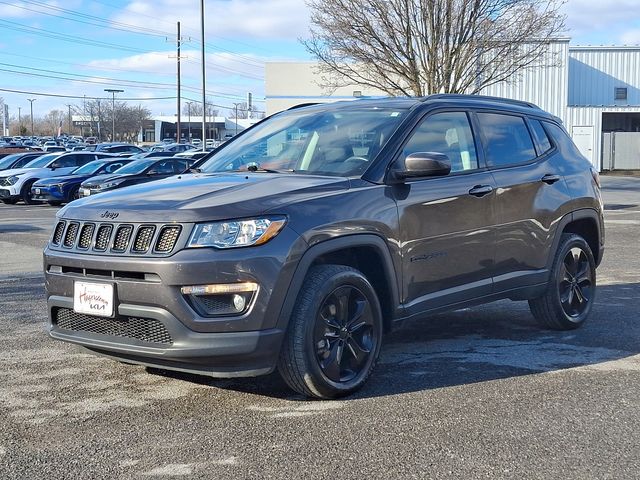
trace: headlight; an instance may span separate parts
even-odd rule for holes
[[[6,180],[9,185],[13,185],[17,183],[19,179],[19,175],[15,175],[8,177],[7,180]]]
[[[228,221],[197,224],[194,228],[187,246],[190,247],[206,247],[229,248],[258,245],[263,244],[278,234],[286,223],[285,217],[270,217],[268,218],[263,218]]]
[[[116,180],[100,185],[99,188],[102,189],[107,189],[112,188],[119,185],[120,184],[125,180],[121,179],[118,179],[120,180]]]

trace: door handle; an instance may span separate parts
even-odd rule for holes
[[[541,179],[541,181],[550,185],[560,180],[560,176],[559,175],[551,174],[545,174]]]
[[[478,197],[482,197],[492,192],[493,188],[489,185],[477,185],[470,189],[468,193],[471,195]]]

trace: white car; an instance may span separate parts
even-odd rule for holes
[[[48,178],[67,175],[76,168],[96,159],[96,154],[92,152],[56,152],[43,155],[33,160],[22,168],[2,171],[0,178],[0,200],[6,204],[14,204],[20,199],[26,204],[39,203],[32,200],[31,186],[39,179]]]

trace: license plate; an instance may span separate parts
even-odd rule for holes
[[[112,317],[114,310],[114,289],[112,284],[98,283],[92,283],[80,281],[74,281],[74,312],[99,316]]]
[[[39,188],[35,188],[35,193],[36,195],[40,195],[41,193],[41,189]]]
[[[82,192],[83,196],[90,196],[91,192],[89,189],[82,189]]]

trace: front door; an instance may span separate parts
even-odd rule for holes
[[[395,199],[398,206],[404,283],[403,300],[407,315],[411,315],[489,294],[492,289],[494,246],[494,209],[495,185],[491,174],[481,169],[468,116],[464,111],[434,113],[426,117],[409,138],[402,152],[403,157],[418,152],[434,152],[446,154],[453,165],[450,175],[410,181],[395,188]]]

